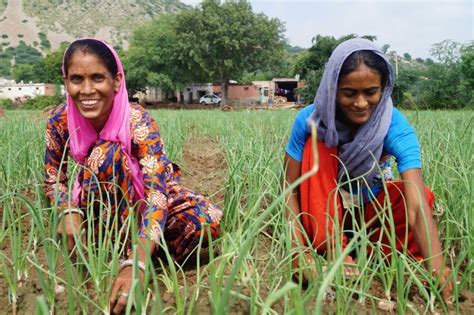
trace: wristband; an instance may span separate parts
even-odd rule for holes
[[[129,259],[122,261],[119,266],[119,271],[120,271],[126,267],[130,266],[134,266],[134,260],[132,259]],[[139,269],[145,273],[146,269],[146,267],[145,263],[141,262],[142,261],[137,261],[137,265]]]
[[[58,221],[60,221],[64,216],[69,214],[76,213],[80,215],[82,219],[83,217],[84,219],[85,214],[81,209],[77,208],[70,208],[63,210],[58,216]]]

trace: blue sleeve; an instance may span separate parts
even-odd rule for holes
[[[421,159],[420,146],[414,129],[400,111],[394,108],[393,111],[391,124],[384,142],[384,148],[387,153],[394,156],[396,160],[399,172],[401,173],[409,169],[421,168]]]
[[[310,133],[308,125],[307,120],[311,115],[315,108],[316,107],[312,104],[299,111],[293,124],[289,140],[287,145],[285,149],[286,153],[290,155],[294,160],[301,162],[303,154],[304,146],[309,133]]]

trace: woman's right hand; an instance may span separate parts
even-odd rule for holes
[[[85,242],[85,235],[84,231],[82,227],[83,219],[81,215],[77,213],[70,213],[64,215],[59,222],[57,232],[61,240],[64,236],[66,239],[66,244],[70,253],[74,250],[76,244],[75,241],[75,237],[80,239],[83,245]]]
[[[316,278],[317,274],[316,266],[315,265],[313,256],[309,250],[305,250],[301,253],[295,253],[292,260],[293,280],[298,281],[300,274],[302,277],[301,281],[305,284]],[[301,272],[298,270],[301,269]]]

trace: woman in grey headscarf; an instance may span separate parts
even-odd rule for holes
[[[292,245],[294,249],[311,247],[318,252],[326,252],[331,256],[338,241],[344,247],[348,240],[341,228],[353,219],[364,220],[370,233],[369,241],[374,242],[381,241],[381,250],[387,257],[395,252],[406,252],[416,259],[425,261],[426,267],[439,277],[444,288],[442,294],[445,301],[450,301],[452,292],[451,270],[444,264],[441,245],[432,213],[434,194],[423,184],[420,149],[415,132],[402,113],[393,107],[391,98],[394,82],[393,68],[378,47],[367,39],[351,39],[340,44],[333,52],[327,64],[313,104],[300,111],[295,120],[285,154],[286,180],[287,187],[302,175],[317,167],[318,171],[294,190],[287,200],[289,222],[292,228]],[[391,172],[391,157],[395,158],[402,181],[394,181]],[[349,274],[357,273],[353,258],[349,256],[344,259],[348,263],[345,271]],[[391,211],[394,230],[387,220],[382,222],[379,215],[383,211]],[[309,250],[303,250],[304,261],[311,262],[312,258]],[[297,219],[301,223],[305,233],[293,226]],[[292,266],[299,268],[300,262],[296,254]],[[389,239],[395,237],[396,248],[392,247]],[[311,138],[311,126],[315,128],[315,135]],[[308,275],[303,273],[304,280],[308,280]],[[390,235],[383,231],[385,225]]]

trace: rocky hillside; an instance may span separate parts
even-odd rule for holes
[[[128,39],[134,28],[164,13],[176,13],[189,7],[177,0],[0,0],[0,44],[4,48],[10,46],[16,47],[21,40],[43,51],[56,48],[64,41],[70,41],[78,37],[93,36],[103,38],[116,45],[120,45],[126,48],[128,44]]]

